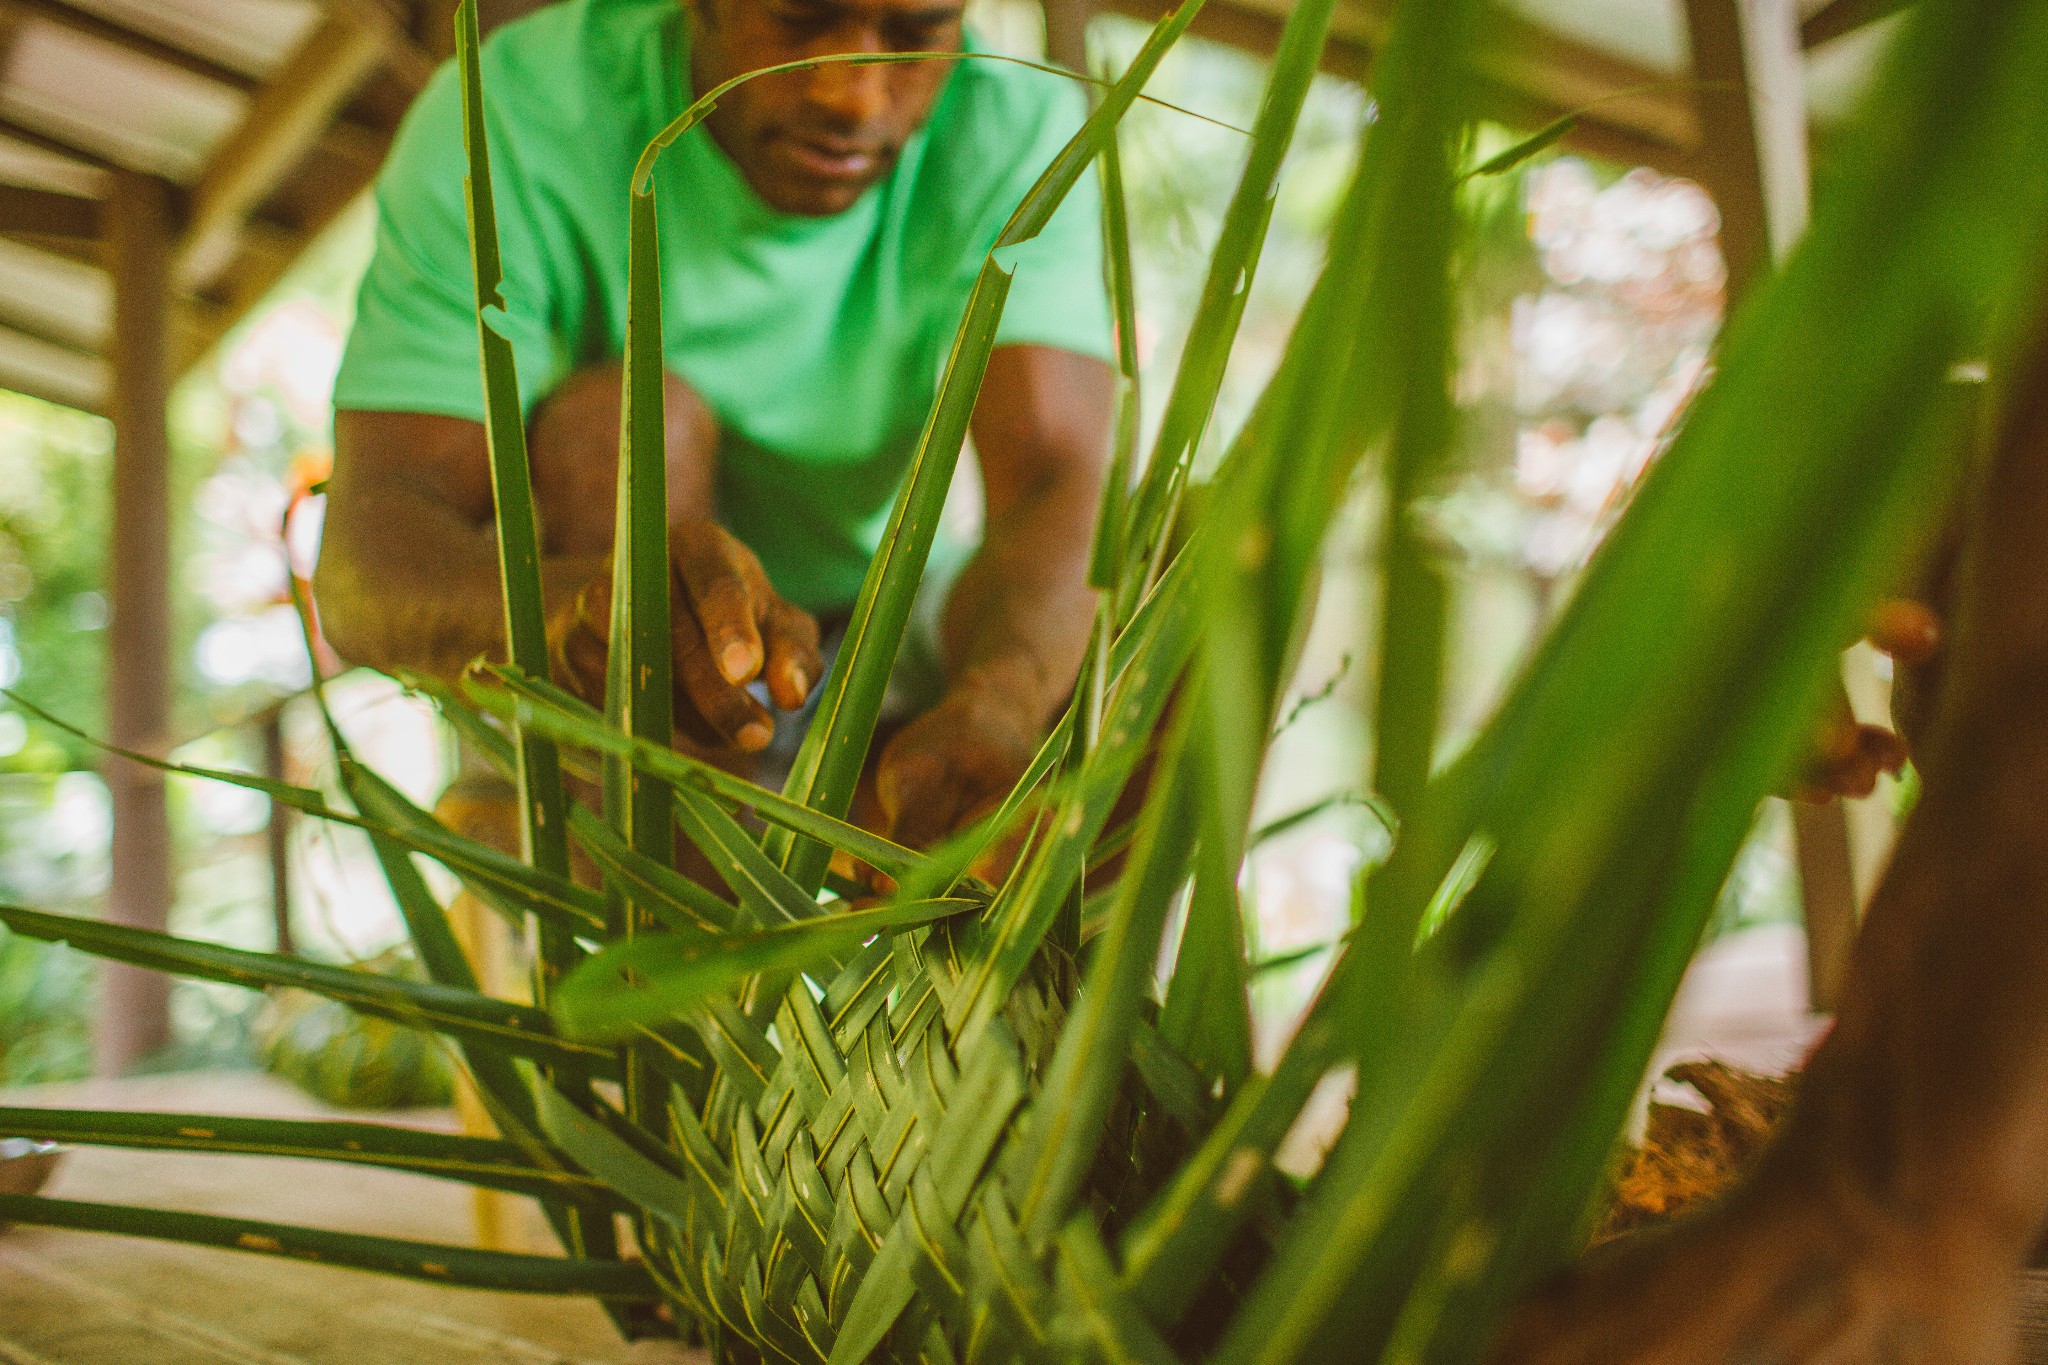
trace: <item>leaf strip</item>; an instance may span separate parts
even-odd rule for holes
[[[0,1195],[0,1221],[174,1241],[357,1269],[453,1286],[537,1294],[589,1296],[622,1301],[651,1301],[659,1298],[653,1281],[638,1263],[538,1256],[337,1232],[252,1220],[139,1207],[18,1195]]]

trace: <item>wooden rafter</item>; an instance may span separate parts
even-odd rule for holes
[[[388,0],[327,0],[327,9],[336,16],[382,34],[382,65],[411,93],[416,95],[424,86],[438,64],[437,59],[416,41],[411,30],[409,11],[404,12]]]
[[[1911,0],[1829,0],[1801,23],[1800,38],[1803,47],[1812,48],[1836,39],[1904,9]]]
[[[248,219],[311,150],[364,79],[383,60],[393,28],[332,14],[322,20],[251,103],[240,124],[219,144],[193,193],[189,219],[177,247],[175,273],[180,287],[191,292],[202,291],[228,267]]]
[[[1804,110],[1799,107],[1796,28],[1789,15],[1791,0],[1685,0],[1685,11],[1704,132],[1697,177],[1720,209],[1722,252],[1728,272],[1728,297],[1742,299],[1768,270],[1775,252],[1804,230],[1807,171]]]
[[[1688,95],[1670,78],[1574,40],[1519,16],[1498,12],[1474,61],[1481,114],[1532,129],[1577,109],[1582,111],[1567,145],[1610,159],[1647,165],[1669,173],[1686,173],[1699,124]],[[1197,16],[1190,31],[1213,40],[1260,53],[1274,51],[1286,13],[1276,0],[1243,0],[1207,5]],[[1383,8],[1353,0],[1340,6],[1322,66],[1347,79],[1364,79],[1388,23]],[[1173,7],[1172,0],[1105,0],[1102,7],[1153,23]],[[1524,49],[1541,54],[1533,60],[1521,54]]]
[[[98,239],[102,229],[101,203],[95,199],[46,189],[0,184],[0,232],[35,237],[88,240]]]
[[[76,163],[84,167],[104,173],[117,169],[114,163],[100,153],[77,145],[69,140],[30,128],[10,118],[0,115],[0,138],[4,138]]]
[[[266,94],[303,73],[290,70],[290,58],[267,80],[92,14],[63,0],[0,0],[0,20],[45,22],[262,101]],[[380,59],[416,92],[431,71],[432,61],[409,37],[402,22],[379,0],[331,0],[329,17],[314,30],[341,22],[381,35]],[[389,128],[356,123],[337,112],[319,132],[319,141],[342,153],[379,155],[389,136]],[[103,154],[80,146],[60,131],[24,128],[25,138],[63,154],[108,165],[110,160]],[[153,167],[136,165],[126,168],[152,172]]]
[[[98,270],[105,269],[105,253],[102,241],[70,238],[50,238],[0,231],[0,237],[61,259]]]
[[[261,84],[258,77],[113,22],[61,0],[0,0],[0,9],[19,17],[31,18],[66,29],[72,33],[121,48],[136,55],[237,91],[251,92]]]
[[[108,363],[101,357],[12,325],[0,323],[0,387],[96,414],[105,414],[108,398]]]

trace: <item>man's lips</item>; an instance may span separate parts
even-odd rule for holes
[[[882,160],[882,153],[875,148],[813,140],[784,133],[776,139],[783,154],[799,168],[813,178],[831,181],[860,181],[872,176]]]

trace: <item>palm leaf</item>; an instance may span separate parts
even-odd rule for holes
[[[633,942],[614,945],[591,957],[564,981],[553,1011],[568,1036],[595,1039],[622,1039],[638,1026],[688,1018],[712,995],[731,992],[748,979],[764,974],[803,970],[876,937],[980,909],[979,902],[955,899],[888,901],[870,908],[825,915],[752,932],[647,935]]]
[[[245,1219],[137,1207],[16,1195],[0,1195],[0,1221],[159,1239],[352,1268],[446,1285],[524,1293],[587,1296],[617,1301],[650,1301],[658,1297],[654,1283],[642,1265],[614,1260],[562,1259],[337,1232]]]
[[[422,1131],[388,1124],[129,1111],[95,1111],[21,1107],[0,1108],[0,1128],[12,1136],[75,1145],[284,1157],[373,1166],[540,1198],[574,1199],[612,1206],[618,1199],[602,1182],[571,1170],[563,1153],[552,1153],[552,1165],[537,1164],[522,1145],[501,1140]]]
[[[466,682],[463,695],[480,710],[507,720],[514,720],[561,743],[584,748],[629,761],[633,770],[671,788],[708,792],[728,803],[752,810],[766,822],[807,836],[899,878],[913,874],[925,861],[924,856],[843,820],[811,809],[716,766],[643,739],[627,736],[606,725],[594,710],[560,689],[536,683],[507,670],[490,668],[487,674],[503,686],[503,692]]]
[[[429,813],[418,809],[387,783],[380,788],[392,798],[379,804],[388,821],[331,807],[319,791],[243,772],[173,762],[107,743],[12,692],[0,688],[0,695],[48,724],[97,749],[165,773],[219,783],[261,793],[284,807],[323,821],[359,829],[372,836],[435,859],[472,887],[502,906],[504,896],[516,896],[524,910],[551,921],[568,932],[587,932],[603,927],[601,897],[564,879],[544,873],[487,845],[455,835]]]
[[[485,412],[509,657],[514,668],[544,681],[550,674],[540,571],[540,549],[514,352],[492,321],[493,310],[503,310],[502,279],[479,56],[480,40],[474,0],[462,0],[455,17],[457,63],[462,79],[464,141],[467,157],[465,200],[469,216]],[[558,761],[550,742],[520,735],[517,742],[522,835],[530,863],[564,879],[569,874],[565,798]],[[566,941],[558,933],[544,939],[544,958],[564,951]]]
[[[601,1073],[610,1070],[610,1052],[558,1037],[543,1010],[429,982],[416,982],[282,956],[186,940],[160,932],[0,904],[0,924],[28,937],[68,945],[98,957],[161,971],[255,989],[274,987],[301,989],[339,1001],[358,1011],[514,1054]]]

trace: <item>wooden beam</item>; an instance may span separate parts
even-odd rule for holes
[[[437,59],[415,41],[406,16],[388,0],[325,0],[330,11],[360,26],[383,34],[383,67],[414,96],[422,90],[438,65]]]
[[[1087,40],[1088,25],[1099,7],[1096,0],[1042,0],[1046,29],[1047,60],[1084,73],[1089,70]]]
[[[1727,270],[1730,310],[1768,270],[1776,251],[1786,249],[1805,230],[1808,174],[1796,15],[1792,0],[1685,0],[1702,134],[1698,156],[1698,180],[1716,202],[1721,215],[1721,247]]]
[[[1721,217],[1721,246],[1728,273],[1728,310],[1731,314],[1805,232],[1809,215],[1809,174],[1801,37],[1795,0],[1685,0],[1703,128],[1699,180],[1717,202]],[[1838,1001],[1856,931],[1860,905],[1848,811],[1842,799],[1818,803],[1793,802],[1793,841],[1807,936],[1809,1003],[1816,1010],[1832,1010]]]
[[[10,325],[0,324],[0,387],[103,416],[108,404],[108,367],[103,358]]]
[[[65,29],[77,35],[122,48],[136,55],[235,90],[251,92],[262,82],[255,76],[113,22],[62,0],[0,0],[0,8],[18,17],[36,19]]]
[[[1480,75],[1502,88],[1540,102],[1563,113],[1584,109],[1581,122],[1596,122],[1664,147],[1688,150],[1700,140],[1700,122],[1690,97],[1669,74],[1648,68],[1565,35],[1515,12],[1497,7],[1485,21],[1473,63]]]
[[[171,712],[170,501],[167,404],[171,378],[168,344],[172,223],[170,187],[160,180],[127,171],[117,176],[108,216],[115,282],[113,414],[116,432],[109,599],[106,733],[117,746],[157,754],[167,742]],[[114,812],[107,917],[112,922],[163,930],[173,898],[173,861],[163,773],[116,758],[104,769]],[[120,1074],[170,1041],[167,977],[137,967],[104,965],[95,1057],[100,1074]]]
[[[259,99],[264,91],[275,86],[289,75],[290,58],[268,84],[255,76],[101,18],[62,0],[0,0],[0,16],[16,22],[29,18],[48,23]],[[405,79],[419,77],[422,62],[431,73],[431,60],[412,43],[399,23],[387,14],[382,20],[375,18],[384,8],[374,0],[336,0],[347,11],[339,22],[352,23],[386,35],[385,61],[394,63]],[[390,130],[335,118],[321,133],[321,142],[332,140],[343,154],[388,143]],[[102,153],[75,145],[64,134],[22,127],[16,121],[7,135],[107,169],[110,161]],[[150,167],[130,165],[129,169],[149,171]]]
[[[190,220],[176,252],[175,278],[184,290],[203,291],[230,263],[247,220],[316,144],[349,98],[382,59],[389,31],[332,15],[324,18],[250,105],[239,125],[220,143],[194,191]]]
[[[1853,949],[1858,916],[1853,853],[1844,802],[1839,798],[1820,803],[1792,800],[1793,843],[1807,944],[1809,1005],[1814,1011],[1831,1012],[1839,1003]]]
[[[80,146],[58,135],[30,128],[9,117],[0,116],[0,136],[54,156],[61,157],[87,168],[103,173],[109,173],[116,169],[115,165],[100,153]]]
[[[1495,15],[1501,25],[1475,59],[1478,111],[1482,116],[1533,130],[1595,99],[1642,85],[1672,85],[1667,79],[1513,16]],[[1585,110],[1564,145],[1623,165],[1645,164],[1667,174],[1689,174],[1699,120],[1681,92],[1651,89]],[[1245,0],[1215,0],[1198,13],[1189,31],[1202,37],[1266,56],[1275,51],[1285,14]],[[1346,79],[1364,81],[1385,26],[1385,17],[1355,2],[1341,8],[1321,64],[1324,71]],[[1536,43],[1569,76],[1568,87],[1582,97],[1571,103],[1546,90],[1538,69],[1512,55],[1512,42]],[[1103,0],[1102,8],[1152,24],[1174,7],[1172,0]]]
[[[101,229],[101,205],[98,200],[60,192],[23,186],[0,184],[0,232],[36,237],[94,240],[99,237]]]
[[[1912,0],[1829,0],[1819,9],[1801,23],[1800,36],[1802,46],[1810,49],[1831,41],[1891,15],[1905,8]]]
[[[91,399],[94,411],[106,403],[106,336],[113,328],[111,301],[97,296],[101,280],[91,280],[80,290],[80,280],[46,280],[52,297],[39,297],[21,287],[17,262],[11,262],[6,275],[10,289],[0,295],[0,332],[6,332],[16,367],[46,370],[81,399]],[[34,354],[33,366],[22,362]]]
[[[0,237],[70,261],[97,269],[106,268],[106,253],[104,242],[67,238],[30,237],[19,234],[0,232]]]
[[[1569,114],[1578,114],[1578,120],[1560,143],[1564,148],[1623,167],[1644,166],[1668,176],[1693,177],[1695,169],[1695,148],[1673,145],[1629,128],[1601,120],[1596,113],[1586,113],[1483,82],[1475,96],[1478,115],[1512,129],[1533,132]]]

